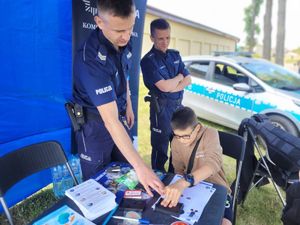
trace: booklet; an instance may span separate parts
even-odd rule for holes
[[[35,225],[60,225],[64,224],[73,225],[95,225],[95,224],[85,218],[75,211],[69,207],[65,205],[60,208],[56,210],[39,220],[32,224]]]
[[[115,208],[117,204],[116,205],[115,198],[116,198],[115,194],[111,192],[99,183],[93,179],[90,179],[70,189],[66,190],[65,195],[72,199],[75,203],[80,209],[84,216],[90,220],[93,220],[101,216]]]

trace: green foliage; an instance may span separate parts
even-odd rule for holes
[[[292,52],[296,53],[300,55],[300,47],[298,47],[298,48],[293,50]]]
[[[251,52],[253,51],[253,49],[257,42],[256,35],[258,35],[260,32],[260,27],[258,23],[256,23],[256,18],[258,17],[260,10],[261,5],[263,1],[264,0],[253,0],[251,4],[247,7],[244,10],[245,15],[244,19],[245,25],[244,30],[246,33],[247,34],[246,39],[246,44]]]

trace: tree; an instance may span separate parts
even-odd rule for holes
[[[286,11],[286,0],[278,0],[278,5],[277,24],[277,28],[276,47],[276,53],[275,62],[278,64],[283,65],[284,61],[284,57],[285,41],[285,29]]]
[[[245,22],[245,26],[244,30],[247,34],[246,39],[246,45],[247,45],[250,52],[252,52],[255,45],[256,45],[257,41],[256,37],[254,37],[260,33],[260,28],[258,23],[256,23],[256,19],[259,14],[261,3],[262,5],[263,0],[252,0],[252,3],[244,10],[245,14],[244,20]]]
[[[266,6],[264,18],[264,28],[263,47],[263,58],[270,60],[271,58],[271,51],[272,45],[271,41],[272,27],[272,14],[273,0],[266,0]]]
[[[296,54],[300,55],[300,47],[299,47],[295,49],[291,52],[298,53]]]

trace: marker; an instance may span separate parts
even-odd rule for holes
[[[118,219],[131,221],[138,222],[142,224],[150,224],[150,221],[146,219],[138,219],[126,217],[120,216],[113,216],[113,218]]]

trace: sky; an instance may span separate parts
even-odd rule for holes
[[[196,22],[216,29],[240,38],[238,45],[244,45],[246,35],[244,31],[244,9],[251,4],[251,0],[147,0],[147,4],[173,14]],[[291,50],[300,47],[300,28],[299,24],[300,18],[300,0],[287,0],[286,17],[286,28],[285,47]],[[277,4],[278,0],[273,0],[272,41],[273,48],[276,44],[277,11]],[[263,36],[263,17],[265,13],[265,0],[261,8],[259,17],[257,20],[260,25],[261,32],[258,38],[260,44],[262,44]]]

